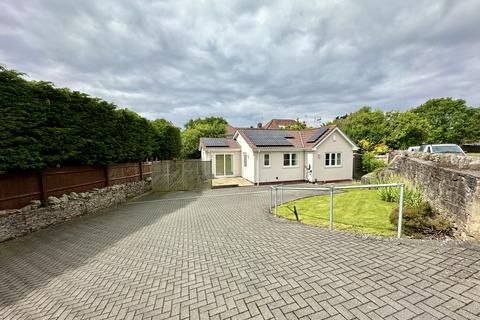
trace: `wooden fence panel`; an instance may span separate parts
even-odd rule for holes
[[[77,192],[82,192],[94,188],[102,188],[106,186],[106,184],[103,167],[76,166],[72,167],[54,168],[45,170],[47,191],[47,196],[54,196],[58,197],[66,193]]]
[[[36,200],[41,199],[42,190],[41,189],[41,178],[40,174],[33,172],[28,173],[10,173],[0,174],[0,209],[15,208],[20,208],[27,204],[32,200]]]
[[[363,155],[356,153],[354,153],[353,166],[353,176],[354,180],[360,180],[363,175],[367,173],[363,171],[362,156]]]
[[[143,176],[146,177],[152,177],[152,163],[150,162],[144,162],[146,163],[142,163],[143,167]]]
[[[112,165],[108,167],[109,175],[109,181],[110,185],[123,184],[123,183],[139,181],[140,179],[140,163],[127,163],[123,164]]]
[[[59,196],[73,192],[84,192],[96,188],[101,188],[111,185],[139,181],[143,178],[152,176],[152,168],[151,163],[127,163],[125,164],[117,164],[104,167],[98,166],[73,166],[47,169],[40,173],[36,172],[12,173],[0,173],[0,210],[20,208],[28,204],[33,200],[45,200],[50,196]]]

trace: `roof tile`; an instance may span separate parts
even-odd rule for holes
[[[325,127],[321,127],[327,129],[320,137],[313,142],[309,142],[312,136],[317,133],[320,128],[315,128],[300,130],[275,130],[278,131],[285,132],[289,134],[292,138],[283,138],[286,140],[295,148],[301,149],[306,148],[312,148],[322,140],[322,138],[329,134],[336,126],[327,126]],[[286,147],[284,148],[292,147],[283,144],[266,146],[258,145],[251,139],[246,131],[251,131],[251,130],[267,132],[272,131],[267,129],[257,129],[253,128],[251,129],[238,129],[239,134],[242,136],[251,148],[262,148],[260,149]]]

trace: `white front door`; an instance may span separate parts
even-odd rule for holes
[[[217,154],[215,157],[215,177],[233,176],[233,159],[232,154]]]
[[[307,180],[311,182],[313,182],[313,153],[308,153],[307,156],[307,168],[306,166],[307,174]]]

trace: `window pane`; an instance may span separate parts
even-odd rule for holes
[[[232,155],[228,154],[229,155],[225,155],[225,175],[233,175],[233,170]]]
[[[243,163],[244,167],[247,167],[247,159],[248,161],[247,153],[243,153]]]
[[[337,158],[336,165],[339,166],[341,165],[341,153],[337,153]]]
[[[269,166],[270,164],[269,158],[269,154],[265,154],[264,157],[264,166]]]
[[[284,166],[290,166],[290,154],[284,154]]]
[[[292,157],[291,165],[293,166],[296,166],[297,164],[297,154],[293,154],[291,155]]]
[[[331,153],[331,160],[330,165],[333,166],[335,165],[336,158],[336,154],[335,153]]]
[[[224,156],[223,154],[221,155],[216,155],[216,175],[219,176],[223,176],[224,174]]]
[[[330,164],[330,155],[331,154],[327,153],[325,155],[325,166],[329,166]]]

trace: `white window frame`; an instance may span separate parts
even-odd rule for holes
[[[343,153],[341,152],[325,152],[325,157],[323,162],[325,168],[339,168],[343,166]],[[335,155],[335,164],[332,165],[332,155]],[[328,155],[329,162],[328,166],[326,163],[327,159],[327,155]],[[338,165],[338,155],[340,155],[340,162]]]
[[[299,158],[298,153],[283,153],[282,162],[284,168],[294,168],[299,166]],[[285,155],[289,155],[289,165],[285,165]],[[292,163],[293,158],[292,155],[295,155],[296,160],[296,164],[294,166]]]
[[[263,154],[263,167],[271,167],[271,161],[270,154]],[[268,165],[265,164],[265,160],[268,159]]]

